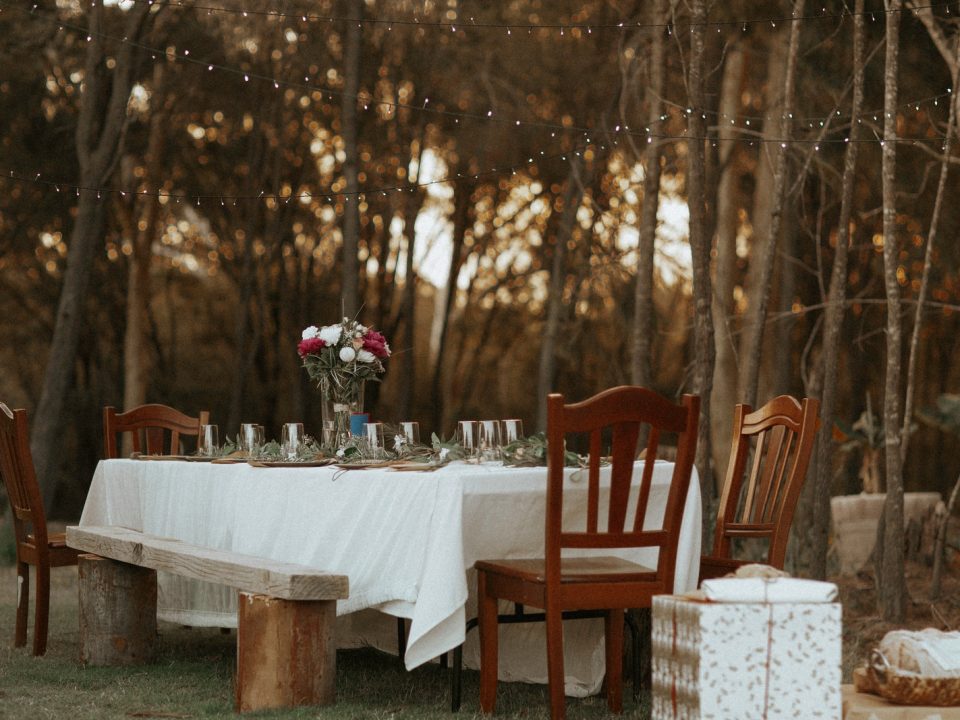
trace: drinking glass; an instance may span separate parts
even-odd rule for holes
[[[400,422],[400,433],[403,437],[403,442],[408,446],[415,446],[420,444],[420,439],[419,426],[418,422],[412,421]]]
[[[243,423],[240,427],[240,433],[238,443],[240,451],[248,456],[252,456],[264,443],[264,429],[262,425],[249,423]]]
[[[479,434],[478,422],[473,420],[464,420],[458,422],[457,435],[457,441],[463,450],[466,457],[476,457],[479,446]]]
[[[500,422],[496,420],[485,420],[479,422],[478,433],[478,447],[481,460],[486,461],[500,460],[501,432]]]
[[[281,441],[281,446],[284,457],[289,460],[296,460],[300,446],[304,440],[304,428],[302,423],[285,423],[282,428]]]
[[[204,457],[210,457],[218,455],[219,447],[218,430],[218,426],[214,424],[200,424],[197,446],[197,455]]]
[[[363,435],[369,446],[371,453],[374,458],[384,458],[386,455],[386,449],[384,445],[384,428],[383,423],[377,422],[364,424]]]
[[[524,438],[522,423],[521,419],[506,419],[502,421],[502,443],[506,445]]]

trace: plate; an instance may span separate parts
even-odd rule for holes
[[[176,461],[199,462],[211,462],[220,458],[183,455],[155,455],[139,454],[133,453],[130,459],[154,461]]]
[[[426,472],[438,470],[442,465],[431,463],[409,462],[397,462],[389,464],[390,469],[396,471]]]
[[[320,459],[322,460],[302,461],[277,461],[255,460],[247,460],[246,463],[254,467],[285,467],[290,468],[295,467],[299,468],[308,467],[321,467],[331,465],[334,461],[331,459]]]
[[[360,461],[348,462],[344,462],[336,463],[336,466],[341,469],[349,470],[354,469],[362,469],[385,468],[390,467],[395,464],[395,461],[369,460],[358,460]]]

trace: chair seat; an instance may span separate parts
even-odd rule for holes
[[[76,565],[79,551],[66,545],[66,533],[50,533],[48,537],[47,549],[50,567],[59,567]],[[20,550],[23,560],[35,565],[38,561],[36,540],[34,534],[26,534],[25,543],[20,545]]]
[[[742,561],[730,558],[707,555],[701,556],[699,581],[701,582],[706,579],[718,578],[734,572],[743,565],[747,564],[747,561]]]
[[[654,569],[613,556],[561,558],[561,583],[568,584],[594,582],[602,578],[603,582],[624,582],[651,581],[656,579],[656,573]],[[509,559],[476,561],[475,568],[479,571],[499,574],[526,582],[544,583],[546,576],[545,561],[542,557],[531,559]]]

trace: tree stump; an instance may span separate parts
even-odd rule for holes
[[[153,656],[157,632],[156,620],[157,584],[156,571],[88,554],[80,554],[78,563],[80,652],[81,662],[91,665],[128,665],[148,662]]]
[[[273,708],[329,704],[335,701],[335,645],[333,639],[333,628],[336,612],[336,600],[310,601],[283,600],[259,594],[240,592],[238,607],[236,706],[238,713]]]

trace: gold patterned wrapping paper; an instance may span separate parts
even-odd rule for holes
[[[838,720],[841,716],[841,606],[836,603],[709,603],[673,596],[654,597],[652,638],[653,660],[653,720]]]

